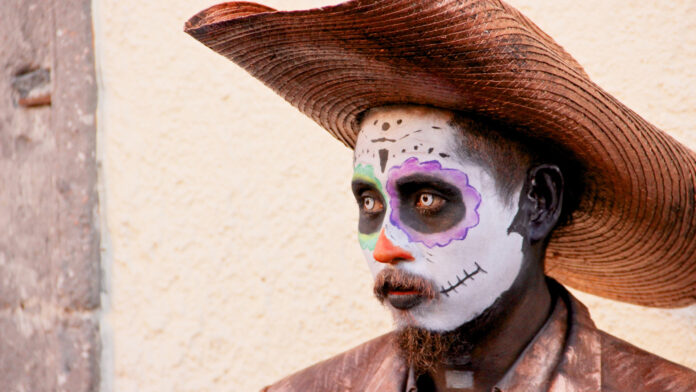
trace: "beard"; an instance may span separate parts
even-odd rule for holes
[[[414,371],[416,376],[432,372],[439,364],[455,364],[462,365],[468,363],[473,345],[467,336],[458,329],[445,332],[437,332],[418,327],[408,326],[397,330],[396,334],[395,343],[402,357]]]
[[[499,315],[501,297],[481,314],[453,330],[449,331],[432,331],[425,328],[408,325],[397,329],[394,342],[401,356],[418,376],[432,371],[441,364],[456,365],[467,365],[470,361],[472,352],[476,346],[490,330],[491,326]],[[419,292],[422,297],[431,300],[439,299],[439,292],[433,288],[433,284],[423,278],[398,269],[384,269],[376,276],[374,290],[375,295],[380,302],[384,303],[387,299],[389,291],[393,289],[412,290]]]

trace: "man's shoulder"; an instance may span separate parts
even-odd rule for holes
[[[387,386],[393,383],[397,379],[405,377],[406,367],[399,358],[393,344],[393,333],[388,333],[364,343],[345,352],[301,370],[263,389],[268,392],[285,391],[351,391],[388,390]]]
[[[570,315],[570,330],[562,366],[557,369],[560,381],[558,391],[577,390],[600,390],[606,392],[660,392],[664,391],[677,392],[696,392],[696,372],[641,349],[596,327],[590,316],[588,309],[576,298],[561,286],[556,286],[560,296],[569,307]],[[579,388],[562,388],[569,383],[579,385]],[[582,388],[585,384],[595,386],[591,389]]]
[[[683,391],[696,391],[696,372],[687,368],[650,353],[603,331],[597,330],[601,340],[602,354],[602,382],[604,391],[672,391],[676,392]]]

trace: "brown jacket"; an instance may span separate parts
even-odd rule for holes
[[[501,391],[551,391],[555,392],[594,391],[649,391],[696,392],[696,372],[658,357],[597,329],[591,319],[585,306],[562,288],[551,316],[496,387]],[[413,374],[398,354],[392,342],[393,334],[389,333],[287,377],[264,389],[269,392],[282,391],[293,392],[325,391],[416,392]]]

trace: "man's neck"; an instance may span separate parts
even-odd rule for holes
[[[489,391],[496,385],[515,362],[525,348],[544,324],[550,314],[552,303],[552,298],[545,280],[532,278],[525,283],[531,283],[533,287],[527,286],[516,292],[508,293],[513,297],[514,305],[504,307],[501,313],[493,321],[494,325],[490,325],[489,333],[484,334],[481,339],[474,342],[474,347],[467,355],[460,358],[450,358],[446,363],[442,363],[427,375],[431,380],[420,380],[434,386],[436,392]]]

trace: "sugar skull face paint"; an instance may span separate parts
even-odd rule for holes
[[[392,167],[389,172],[387,184],[391,210],[390,223],[406,232],[410,242],[420,242],[429,248],[436,246],[445,246],[454,240],[464,240],[469,230],[479,224],[478,208],[482,199],[477,190],[468,184],[468,178],[465,173],[456,169],[444,169],[437,160],[420,163],[416,157],[407,159],[402,165]],[[432,188],[438,188],[442,195],[436,194],[434,190],[422,193],[421,185],[432,183]],[[411,208],[415,205],[421,208]]]
[[[486,168],[466,158],[460,149],[463,133],[450,124],[453,115],[447,111],[415,107],[389,107],[371,111],[363,120],[355,149],[352,187],[360,209],[359,240],[370,269],[378,284],[377,294],[391,310],[399,326],[413,325],[437,331],[451,330],[473,319],[493,304],[500,295],[511,287],[519,272],[523,261],[522,236],[508,230],[518,210],[499,195],[493,178]]]
[[[366,164],[367,165],[358,164],[354,169],[354,173],[352,181],[352,187],[355,194],[359,193],[363,195],[360,201],[361,217],[358,237],[360,244],[363,249],[374,250],[378,238],[377,234],[384,218],[384,210],[383,205],[386,198],[380,182],[375,176],[372,165]]]

